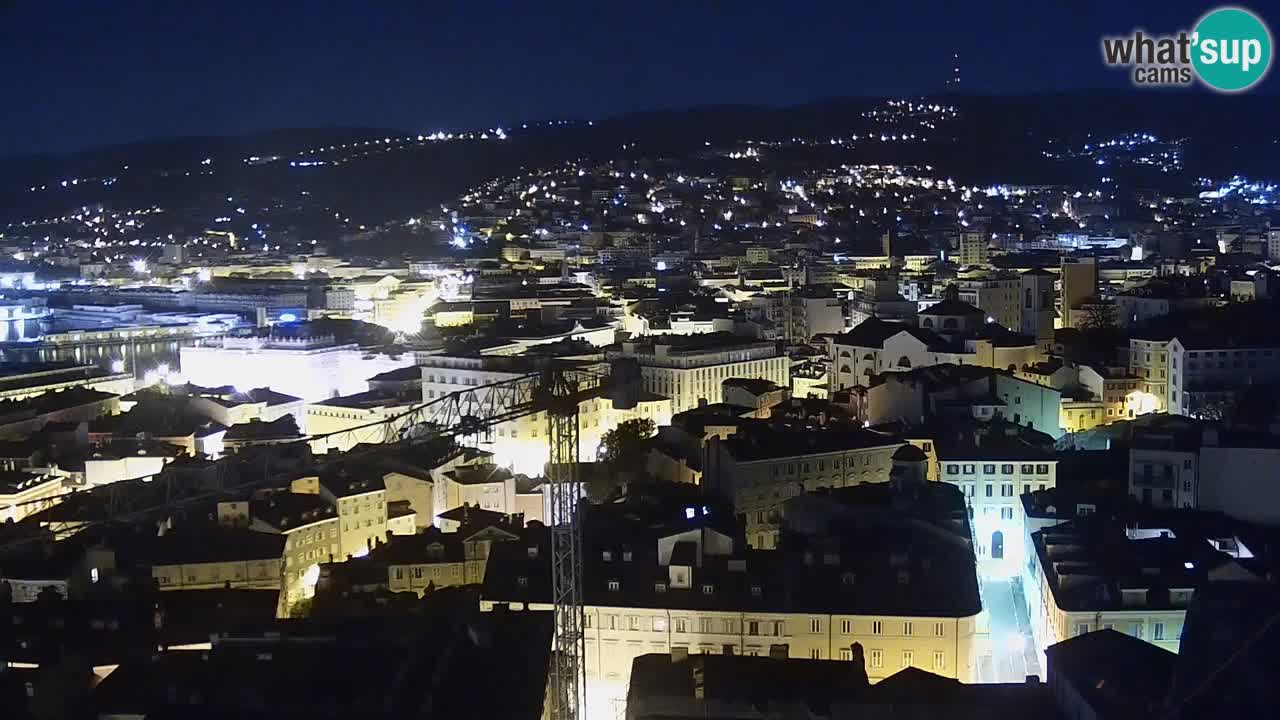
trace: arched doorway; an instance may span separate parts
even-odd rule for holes
[[[1003,545],[1004,541],[1002,531],[997,530],[992,533],[992,537],[990,549],[992,559],[1003,559]]]

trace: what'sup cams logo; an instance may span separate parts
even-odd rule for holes
[[[1131,36],[1107,37],[1102,39],[1103,60],[1107,65],[1132,68],[1132,81],[1139,86],[1188,86],[1197,79],[1210,89],[1228,93],[1245,91],[1257,84],[1266,74],[1271,63],[1273,46],[1270,31],[1260,17],[1248,10],[1237,7],[1219,7],[1202,16],[1191,31],[1183,31],[1167,36],[1152,36],[1136,30]]]

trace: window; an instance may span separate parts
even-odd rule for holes
[[[871,667],[876,668],[883,668],[883,650],[877,649],[872,649],[870,652]]]
[[[821,633],[821,620],[817,618],[812,618],[810,624],[810,633]]]
[[[722,623],[724,634],[734,634],[735,632],[736,624],[734,620],[730,619],[726,619]],[[708,619],[704,622],[705,628],[704,632],[711,632],[712,621]]]
[[[968,475],[975,474],[975,465],[971,464],[964,464],[963,467],[963,473]]]
[[[1165,638],[1165,627],[1164,623],[1153,623],[1153,640],[1158,641],[1163,641]]]
[[[1034,470],[1034,466],[1030,464],[1022,464],[1021,467],[1021,472],[1024,474],[1032,474]]]
[[[702,587],[702,591],[704,595],[709,595],[713,594],[714,590],[714,586],[710,584],[703,584]]]
[[[821,659],[821,651],[818,649],[810,649],[810,658],[816,660]]]
[[[1010,483],[1003,483],[1001,486],[1001,497],[1012,497],[1014,494],[1014,485]]]
[[[945,467],[947,468],[947,473],[952,475],[960,473],[960,466],[956,464],[949,464]]]
[[[1076,627],[1076,631],[1075,635],[1078,636],[1088,633],[1090,628],[1088,623],[1078,623]]]
[[[631,631],[638,631],[640,628],[640,616],[629,616],[629,620],[628,624]]]
[[[935,636],[940,637],[944,636],[944,623],[938,621],[935,625]]]
[[[996,470],[996,465],[992,464],[983,464],[983,473],[989,475],[995,474]]]
[[[933,669],[936,671],[940,671],[945,669],[945,653],[941,651],[935,651],[933,655]]]
[[[849,620],[841,620],[841,632],[844,634],[851,634],[852,628],[852,622]]]
[[[1013,520],[1013,508],[1004,507],[1006,508],[1001,508],[1001,520]]]
[[[883,625],[882,621],[873,621],[872,626],[872,630],[873,634],[882,634],[883,630]]]
[[[843,661],[848,661],[852,660],[852,653],[850,648],[839,648],[839,659]]]
[[[1010,475],[1014,473],[1014,465],[1010,464],[1003,464],[1001,467],[1001,473],[1005,475]]]
[[[1049,464],[1036,464],[1036,474],[1040,475],[1044,475],[1049,473]]]
[[[687,620],[684,618],[676,618],[674,622],[675,632],[680,633],[687,633]]]
[[[988,482],[985,486],[985,496],[989,498],[993,496],[993,484]]]
[[[1140,639],[1143,639],[1143,626],[1141,622],[1134,622],[1129,624],[1129,634],[1133,637]]]
[[[655,582],[655,593],[665,593],[667,589],[667,584],[662,582]]]
[[[903,634],[909,636],[913,635],[913,622],[909,621],[904,622]]]
[[[747,634],[753,636],[759,635],[759,625],[758,621],[747,621]]]
[[[517,579],[518,586],[524,588],[528,586],[528,576],[519,576]]]
[[[912,667],[914,660],[914,655],[913,651],[908,650],[902,652],[902,667],[905,668]]]
[[[659,617],[653,619],[653,631],[658,632],[666,632],[668,627],[666,618]]]
[[[620,591],[620,581],[612,580],[608,582],[608,589],[611,591]]]

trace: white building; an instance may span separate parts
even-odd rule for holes
[[[238,338],[226,337],[220,346],[182,347],[180,353],[181,372],[194,384],[212,387],[231,385],[243,390],[264,387],[311,402],[368,391],[367,379],[377,374],[412,365],[414,356],[407,353],[398,356],[365,351],[355,344],[335,344],[332,338],[306,338],[262,337]]]
[[[657,337],[643,343],[624,342],[621,350],[608,353],[609,358],[634,358],[640,365],[642,386],[645,391],[671,399],[673,414],[698,406],[700,402],[717,403],[722,401],[722,381],[729,378],[764,379],[785,387],[790,386],[789,369],[790,361],[779,354],[776,344],[722,334]]]

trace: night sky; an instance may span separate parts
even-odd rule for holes
[[[1126,73],[1102,66],[1099,37],[1141,29],[1162,33],[1190,27],[1205,10],[1225,3],[1172,0],[832,0],[828,2],[724,0],[646,0],[637,2],[556,0],[288,1],[0,0],[0,132],[0,155],[57,152],[151,138],[341,124],[408,130],[459,129],[552,117],[598,118],[630,111],[731,103],[786,105],[833,97],[939,92],[950,70],[950,54],[959,51],[966,90],[1003,93],[1129,86]],[[1259,89],[1272,93],[1279,83],[1274,70]],[[1276,27],[1280,10],[1264,18]]]

